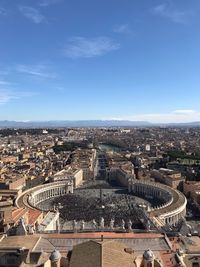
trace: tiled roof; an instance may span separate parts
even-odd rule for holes
[[[16,223],[17,223],[20,218],[24,216],[27,212],[28,211],[27,208],[19,208],[17,209],[12,211],[12,218],[15,224]]]
[[[75,267],[79,266],[88,267],[117,267],[115,266],[122,267],[134,267],[133,262],[131,254],[126,253],[124,250],[124,245],[115,241],[116,240],[108,240],[101,242],[94,241],[90,241],[78,245],[73,248],[72,255],[70,263],[70,267]]]
[[[28,220],[28,224],[32,225],[33,224],[37,221],[38,217],[43,213],[41,211],[32,209],[29,209]]]

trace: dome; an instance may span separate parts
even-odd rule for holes
[[[145,251],[143,255],[143,258],[148,261],[153,261],[154,257],[154,256],[153,252],[149,249]]]
[[[59,251],[55,249],[51,254],[49,259],[52,261],[56,261],[60,259],[61,257],[61,255]]]

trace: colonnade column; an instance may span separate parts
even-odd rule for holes
[[[53,197],[60,196],[64,195],[68,193],[68,190],[70,190],[70,192],[73,192],[73,189],[66,184],[61,184],[61,185],[54,188],[47,188],[44,192],[42,188],[42,190],[38,190],[38,192],[32,193],[31,198],[29,195],[28,197],[33,206],[34,206],[41,202],[45,200]]]

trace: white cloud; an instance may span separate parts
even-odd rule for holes
[[[9,85],[11,83],[3,80],[0,80],[0,86],[3,85]]]
[[[47,6],[57,4],[64,1],[62,0],[42,0],[40,4],[39,5],[43,7],[49,7]]]
[[[10,89],[0,88],[0,104],[5,104],[13,100],[21,99],[22,98],[27,97],[31,97],[37,94],[33,92],[31,92],[15,91]]]
[[[16,66],[16,70],[21,73],[26,74],[37,77],[44,78],[56,78],[56,74],[54,73],[49,72],[49,71],[47,66],[42,64],[34,65],[26,65],[20,64]]]
[[[0,104],[4,104],[14,99],[17,99],[18,97],[16,95],[9,91],[4,89],[0,89]]]
[[[39,10],[35,8],[27,6],[20,6],[19,9],[22,14],[27,18],[33,22],[37,24],[41,23],[41,22],[45,21],[45,17],[41,14]]]
[[[172,21],[173,22],[180,23],[184,23],[186,19],[186,18],[189,13],[185,11],[181,11],[173,8],[173,7],[168,4],[160,4],[151,9],[152,13],[155,15],[157,15],[168,19]]]
[[[6,15],[7,13],[6,9],[2,7],[0,7],[0,15]]]
[[[116,43],[111,39],[107,37],[88,38],[82,37],[74,37],[70,39],[63,52],[64,56],[74,59],[79,58],[90,58],[103,55],[111,51],[116,50],[120,48],[120,44]]]
[[[0,76],[3,76],[8,75],[9,71],[7,70],[0,70]]]
[[[61,93],[65,92],[65,87],[61,86],[57,86],[56,88],[55,86],[55,90],[56,90]]]
[[[129,34],[133,33],[132,32],[129,25],[127,24],[122,24],[120,25],[116,25],[113,30],[115,33]]]
[[[177,110],[173,111],[173,113],[178,114],[185,114],[183,115],[188,114],[193,114],[197,112],[195,110],[185,109],[187,110],[184,109],[182,110]]]
[[[146,121],[154,123],[176,123],[200,121],[200,113],[199,111],[191,110],[178,110],[167,113],[162,113],[146,114],[142,114],[123,116],[116,116],[113,118],[108,118],[110,119],[121,120],[140,121]]]

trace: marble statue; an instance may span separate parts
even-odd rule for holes
[[[17,226],[16,231],[16,235],[27,235],[27,231],[25,221],[23,217],[21,217]]]
[[[122,218],[121,226],[124,231],[125,229],[125,222]]]
[[[105,218],[101,217],[100,224],[100,228],[104,228],[104,219]]]
[[[113,219],[111,219],[110,222],[110,227],[113,231],[114,227],[114,224],[115,220]]]
[[[77,221],[75,220],[73,220],[72,224],[74,232],[76,229],[77,231]]]
[[[131,231],[132,231],[132,222],[133,221],[129,220],[127,226],[128,224],[128,230]]]
[[[147,231],[150,231],[151,229],[151,225],[149,220],[148,219],[146,227]]]
[[[80,225],[80,229],[83,230],[85,229],[85,224],[84,220],[81,220]]]
[[[94,218],[92,221],[93,228],[96,229],[97,228],[97,224]]]

